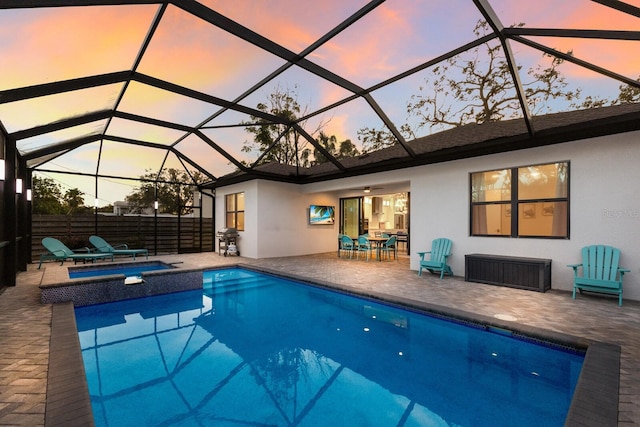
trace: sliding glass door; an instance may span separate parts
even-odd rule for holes
[[[340,199],[340,233],[355,238],[364,233],[365,225],[363,223],[362,208],[362,197],[358,197],[354,198]]]
[[[340,210],[339,233],[347,235],[352,238],[356,238],[364,233],[398,235],[399,247],[409,253],[409,216],[410,196],[408,192],[359,197],[347,198],[340,199]]]

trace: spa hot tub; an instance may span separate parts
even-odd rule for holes
[[[145,297],[189,290],[201,289],[203,285],[202,268],[195,268],[179,262],[171,263],[156,261],[142,261],[140,262],[114,263],[104,263],[97,265],[68,267],[69,279],[62,282],[44,284],[40,286],[41,292],[41,302],[46,304],[70,301],[77,307]]]
[[[131,276],[141,277],[142,273],[153,271],[161,271],[175,268],[175,265],[166,263],[159,261],[151,261],[149,262],[134,262],[114,264],[108,264],[85,266],[80,266],[68,267],[68,274],[70,279],[75,279],[107,276],[124,274],[126,278]]]

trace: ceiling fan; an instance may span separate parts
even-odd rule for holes
[[[374,187],[366,186],[363,188],[363,192],[365,193],[369,193],[374,190],[379,190],[385,188],[383,187]]]

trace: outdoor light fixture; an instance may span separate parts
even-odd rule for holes
[[[157,210],[159,206],[157,199],[154,203],[154,209]]]
[[[5,161],[4,159],[0,159],[0,180],[3,181],[4,181],[5,177]]]
[[[22,179],[18,178],[16,180],[16,191],[15,189],[16,194],[22,194],[23,190],[23,183]]]
[[[31,189],[27,189],[26,192],[26,197],[27,201],[31,201],[32,199],[32,191]]]
[[[364,189],[364,193],[370,193],[371,189],[370,191],[370,187],[365,187]]]

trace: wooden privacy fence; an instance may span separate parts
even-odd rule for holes
[[[38,260],[41,253],[45,251],[41,243],[43,237],[55,237],[72,249],[91,247],[89,240],[90,235],[97,234],[113,245],[125,243],[131,248],[147,248],[150,254],[158,254],[215,251],[214,242],[213,220],[209,218],[177,217],[155,216],[107,216],[79,215],[75,216],[59,215],[32,215],[32,246],[31,251],[33,260]]]

